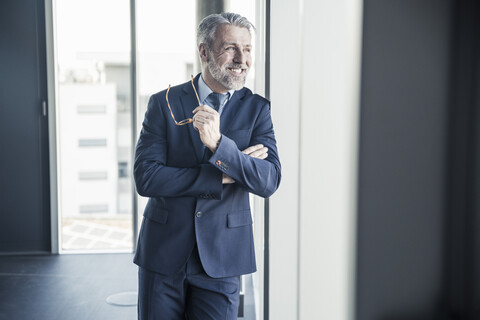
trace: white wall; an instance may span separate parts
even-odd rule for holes
[[[282,184],[270,202],[270,319],[319,319],[340,320],[353,319],[353,308],[355,245],[357,136],[359,97],[359,84],[362,2],[357,0],[291,0],[293,1],[271,1],[271,90],[272,112],[283,170]]]
[[[282,168],[282,179],[280,187],[270,200],[270,286],[269,290],[270,298],[270,319],[297,319],[298,271],[298,251],[299,167],[299,136],[300,110],[299,106],[300,98],[301,39],[300,18],[300,1],[271,1],[271,29],[270,92],[272,111],[272,115]]]

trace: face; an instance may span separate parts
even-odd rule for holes
[[[251,54],[251,38],[249,29],[223,24],[218,26],[215,34],[216,36],[213,48],[209,49],[204,43],[200,47],[200,54],[203,64],[203,75],[206,82],[214,91],[223,93],[229,90],[238,90],[243,88],[252,61]]]

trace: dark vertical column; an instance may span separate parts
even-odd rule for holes
[[[131,129],[132,149],[130,162],[133,168],[135,148],[137,141],[137,132],[139,132],[137,125],[137,107],[138,103],[137,90],[137,53],[136,20],[136,0],[130,0],[130,18],[131,56],[130,67],[131,99]],[[131,179],[132,193],[132,217],[133,221],[132,225],[133,229],[132,233],[133,237],[133,250],[136,251],[138,236],[138,198],[134,181],[135,180]]]
[[[446,180],[447,128],[449,100],[451,6],[448,0],[405,1],[365,0],[364,5],[364,19],[362,59],[358,205],[358,240],[356,320],[438,320],[442,304],[444,247],[445,201]]]
[[[480,163],[480,39],[478,36],[480,33],[480,4],[477,0],[475,10],[476,15],[475,19],[476,23],[475,30],[476,28],[475,34],[477,35],[475,43],[475,58],[476,56],[475,67],[476,73],[474,90],[476,93],[474,105],[475,115],[473,119],[475,126],[475,133],[473,161],[472,161],[475,166],[473,172],[474,179],[473,186],[473,204],[475,216],[475,220],[472,227],[474,236],[474,250],[473,248],[474,263],[473,268],[476,272],[472,283],[473,287],[472,294],[472,319],[480,319],[480,231]]]
[[[0,177],[0,253],[25,252],[50,252],[50,228],[48,140],[48,126],[46,112],[47,100],[46,53],[45,28],[45,6],[43,0],[29,0],[23,1],[8,0],[0,2]]]
[[[211,14],[216,13],[221,13],[225,11],[225,0],[197,0],[197,26],[203,18]]]
[[[196,22],[196,27],[202,20],[202,19],[211,14],[217,13],[221,13],[226,11],[226,5],[225,0],[197,0],[196,5],[197,3]],[[195,72],[201,72],[201,63],[197,54],[195,61]],[[196,49],[196,43],[195,46]]]
[[[447,312],[450,319],[472,320],[480,318],[480,237],[478,233],[480,225],[480,204],[478,200],[480,192],[480,163],[480,148],[479,75],[480,59],[479,55],[480,5],[478,1],[468,0],[466,1],[454,1],[454,20],[452,52],[451,93],[449,115],[448,175],[447,204],[448,209],[446,229],[447,237],[447,255],[445,261],[447,268],[445,293],[448,308]]]
[[[269,293],[270,283],[270,261],[269,257],[270,237],[270,213],[269,198],[265,199],[264,218],[264,280],[263,287],[264,293],[263,308],[264,312],[263,316],[263,320],[269,320],[270,297]],[[271,0],[266,0],[265,21],[265,92],[265,98],[270,100],[270,55],[271,57],[270,47],[271,31],[270,27],[271,19],[270,21],[271,13]]]

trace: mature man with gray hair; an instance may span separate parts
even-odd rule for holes
[[[281,171],[268,101],[243,86],[252,63],[251,50],[251,37],[254,27],[246,18],[234,13],[212,14],[202,20],[197,30],[198,50],[203,72],[189,81],[151,96],[136,149],[134,169],[135,183],[139,194],[150,198],[145,210],[134,261],[139,267],[139,290],[138,319],[229,319],[236,319],[239,302],[240,275],[256,272],[249,193],[268,198],[280,185]]]

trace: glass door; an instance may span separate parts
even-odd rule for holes
[[[184,82],[197,72],[196,22],[196,0],[169,1],[149,0],[135,1],[135,26],[130,25],[130,0],[56,0],[54,4],[54,21],[56,62],[58,184],[60,249],[62,253],[129,251],[133,250],[133,200],[132,176],[133,140],[132,132],[139,133],[150,95],[167,88],[169,84],[176,85]],[[264,239],[263,199],[252,196],[251,204],[253,216],[258,273],[242,277],[242,301],[240,319],[263,319]],[[264,64],[264,48],[258,48],[264,38],[264,28],[257,27],[257,35],[251,40],[255,45],[256,59],[260,64],[252,67],[246,84],[252,91],[263,94]],[[227,10],[241,14],[255,24],[265,19],[256,17],[265,1],[257,0],[229,0]],[[135,31],[136,41],[135,84],[131,84],[131,30]],[[135,201],[138,214],[137,223],[140,227],[144,207],[148,199],[138,196]],[[132,107],[131,87],[135,87],[137,105]],[[133,114],[136,120],[136,128],[131,127]]]
[[[60,252],[133,250],[131,162],[132,146],[131,140],[130,23],[130,0],[62,0],[54,2],[54,22],[56,58],[57,126],[58,160]]]
[[[189,80],[194,71],[194,62],[196,58],[196,38],[195,34],[196,26],[196,0],[171,1],[143,0],[136,2],[137,72],[137,134],[139,134],[146,110],[149,97],[153,94],[167,88],[169,84],[173,86]],[[140,228],[144,208],[148,198],[138,196],[138,225]]]
[[[149,97],[156,92],[166,89],[170,85],[177,85],[189,80],[191,74],[195,75],[200,71],[196,61],[198,54],[196,44],[196,7],[198,0],[171,1],[143,0],[136,3],[137,66],[137,93],[138,109],[137,118],[138,134],[144,117]],[[241,304],[239,312],[239,318],[248,320],[263,319],[263,256],[264,252],[263,247],[263,199],[252,197],[251,205],[255,222],[254,229],[258,272],[252,275],[242,276]],[[230,0],[227,10],[241,14],[255,24],[256,20],[256,10],[257,0]],[[256,68],[252,66],[245,86],[256,92]],[[143,211],[148,199],[138,196],[138,226],[142,225]],[[256,44],[255,36],[251,43]],[[258,70],[264,70],[263,64]]]

